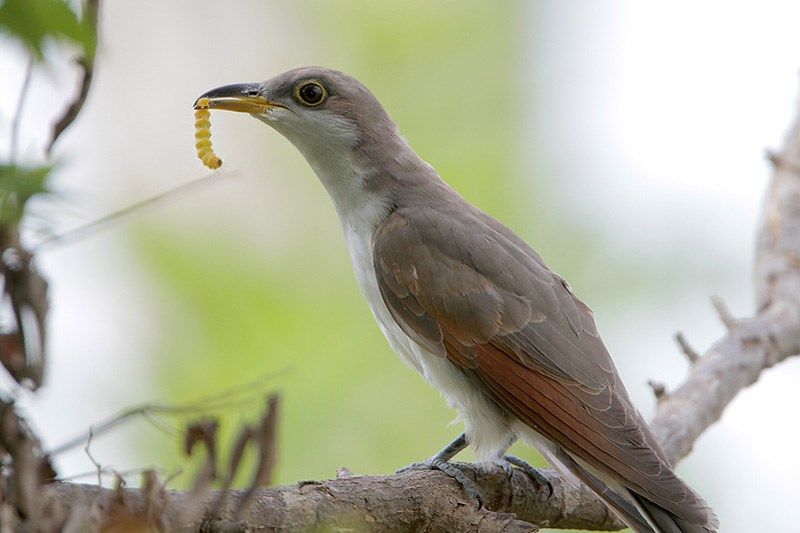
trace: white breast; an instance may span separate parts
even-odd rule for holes
[[[391,315],[380,293],[373,264],[372,253],[372,239],[374,232],[374,228],[366,225],[352,224],[343,220],[343,227],[357,281],[362,292],[368,303],[379,326],[393,349],[407,363],[424,375],[423,359],[434,357],[407,336]]]

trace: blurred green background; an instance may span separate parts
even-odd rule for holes
[[[291,236],[278,254],[242,241],[240,236],[211,226],[195,234],[163,225],[139,224],[135,242],[167,305],[157,318],[163,325],[156,354],[159,363],[154,377],[171,400],[196,398],[199,382],[225,388],[248,380],[254,373],[290,368],[275,381],[284,396],[278,483],[330,477],[339,465],[360,473],[387,473],[431,455],[462,431],[438,394],[395,356],[378,329],[356,285],[337,220],[320,185],[292,147],[283,142],[279,158],[292,169],[276,178],[314,192],[298,198],[302,210],[283,223]],[[313,36],[310,54],[321,62],[355,74],[378,95],[415,149],[468,199],[536,242],[540,250],[579,287],[588,270],[581,265],[591,255],[593,268],[621,272],[620,282],[601,285],[618,299],[635,293],[637,279],[653,275],[660,265],[644,268],[634,257],[614,266],[588,228],[577,227],[550,205],[556,201],[547,174],[539,173],[530,193],[518,171],[519,154],[533,150],[524,145],[524,110],[535,96],[534,88],[523,79],[525,56],[518,53],[524,47],[523,6],[518,2],[295,2],[287,5],[287,15],[301,22],[300,34]],[[175,448],[156,435],[146,448],[164,453],[158,464],[182,464]],[[535,451],[518,444],[514,452],[537,464],[543,464]],[[224,427],[235,429],[240,413],[227,414]],[[255,134],[265,140],[276,133],[262,126]],[[224,150],[225,140],[217,134],[219,150]],[[460,459],[471,460],[469,451]]]
[[[677,384],[686,371],[670,335],[683,328],[700,349],[721,333],[705,298],[719,292],[742,314],[750,310],[749,264],[759,198],[769,171],[761,162],[761,146],[777,140],[789,114],[795,47],[768,40],[744,43],[740,36],[761,25],[772,39],[798,40],[789,15],[776,8],[725,8],[735,20],[718,28],[716,9],[688,4],[667,9],[631,2],[583,4],[551,1],[222,1],[107,1],[102,4],[96,77],[85,110],[54,151],[58,165],[48,179],[53,196],[32,203],[27,238],[36,243],[43,220],[57,233],[205,174],[194,154],[191,104],[199,93],[222,84],[262,80],[299,65],[317,64],[344,70],[361,80],[378,96],[417,152],[464,196],[523,235],[596,312],[599,326],[633,398],[646,416],[653,411],[646,378]],[[390,351],[358,290],[336,216],[326,193],[295,149],[266,126],[243,115],[214,113],[214,146],[226,163],[215,181],[181,194],[81,242],[41,252],[40,262],[51,283],[51,359],[48,386],[25,403],[46,441],[53,446],[120,408],[142,402],[181,403],[265,377],[263,390],[278,390],[283,399],[276,483],[332,477],[341,465],[358,474],[382,474],[430,456],[462,431],[438,394]],[[79,47],[92,47],[78,21],[20,19],[27,8],[60,4],[58,0],[5,0],[0,10],[0,158],[6,162],[10,127],[31,45],[39,57],[20,130],[20,162],[31,167],[45,164],[41,149],[51,124],[67,104],[78,76],[70,61]],[[767,395],[796,389],[776,381],[750,390],[700,442],[679,471],[715,506],[728,530],[748,531],[765,519],[743,507],[731,488],[746,474],[788,484],[787,466],[764,460],[757,435],[791,430],[760,415],[770,404],[790,405],[794,399]],[[93,457],[119,471],[155,465],[167,472],[182,470],[171,486],[188,487],[198,463],[182,457],[180,437],[139,421],[92,441]],[[225,446],[241,423],[255,420],[264,405],[259,401],[220,412]],[[67,476],[93,469],[82,449],[58,458]],[[544,464],[534,451],[518,444],[513,451],[537,465]],[[762,501],[790,500],[797,494],[785,486]],[[13,32],[33,33],[27,49],[12,37]],[[177,430],[190,418],[169,417],[163,420]],[[729,127],[731,108],[746,128]],[[773,441],[790,446],[795,437],[777,435]],[[793,379],[783,372],[763,379]],[[708,27],[718,32],[709,43]]]
[[[158,352],[161,362],[156,378],[172,399],[197,396],[197,382],[223,387],[246,381],[256,373],[289,367],[276,381],[284,396],[278,483],[329,477],[339,465],[361,473],[388,472],[431,455],[460,432],[460,427],[447,425],[454,418],[437,393],[392,353],[358,290],[337,221],[312,172],[292,153],[284,156],[295,169],[281,179],[305,182],[318,193],[301,199],[303,209],[287,225],[292,241],[277,254],[253,246],[227,233],[211,230],[194,235],[172,231],[170,227],[140,225],[136,241],[151,272],[171,304],[159,318],[165,325]],[[518,108],[521,104],[517,76],[521,30],[510,23],[521,15],[519,4],[476,2],[419,2],[406,3],[374,2],[292,2],[291,15],[303,20],[302,34],[314,35],[321,48],[312,53],[345,72],[362,73],[361,79],[379,96],[417,150],[471,201],[521,228],[525,201],[514,172],[514,154],[521,149]],[[230,413],[226,426],[235,427],[240,413]],[[263,138],[277,134],[261,127]]]

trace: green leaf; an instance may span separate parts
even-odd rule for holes
[[[94,51],[95,43],[95,34],[93,26],[89,21],[79,21],[77,15],[64,0],[5,0],[0,7],[0,32],[5,32],[19,39],[31,49],[37,59],[41,59],[43,55],[43,44],[48,39],[67,39],[79,45],[87,56],[91,57]]]
[[[33,196],[47,192],[46,181],[54,166],[47,166],[27,168],[7,165],[0,165],[0,225],[18,222],[22,217],[25,205]]]

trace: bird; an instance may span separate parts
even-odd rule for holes
[[[228,84],[203,93],[211,109],[245,112],[279,132],[298,149],[331,197],[346,240],[356,280],[378,324],[394,351],[438,390],[464,423],[464,433],[421,465],[449,473],[480,506],[480,491],[449,459],[470,445],[478,462],[510,468],[510,463],[522,467],[538,481],[544,480],[535,469],[505,453],[518,438],[536,448],[570,483],[584,482],[634,531],[662,533],[702,533],[718,531],[718,520],[704,500],[675,474],[649,427],[632,402],[597,329],[592,311],[575,295],[568,282],[548,268],[537,252],[509,228],[466,200],[440,177],[434,168],[417,155],[375,95],[360,82],[345,73],[322,67],[299,67],[261,82]]]

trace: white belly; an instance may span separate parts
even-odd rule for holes
[[[408,364],[421,373],[424,378],[442,393],[448,405],[459,413],[459,417],[464,423],[469,442],[477,459],[487,461],[494,459],[507,448],[513,434],[508,420],[464,374],[445,358],[431,353],[407,336],[393,318],[380,293],[373,264],[372,253],[372,229],[358,228],[345,224],[344,228],[353,265],[359,285],[381,329],[394,351]]]

